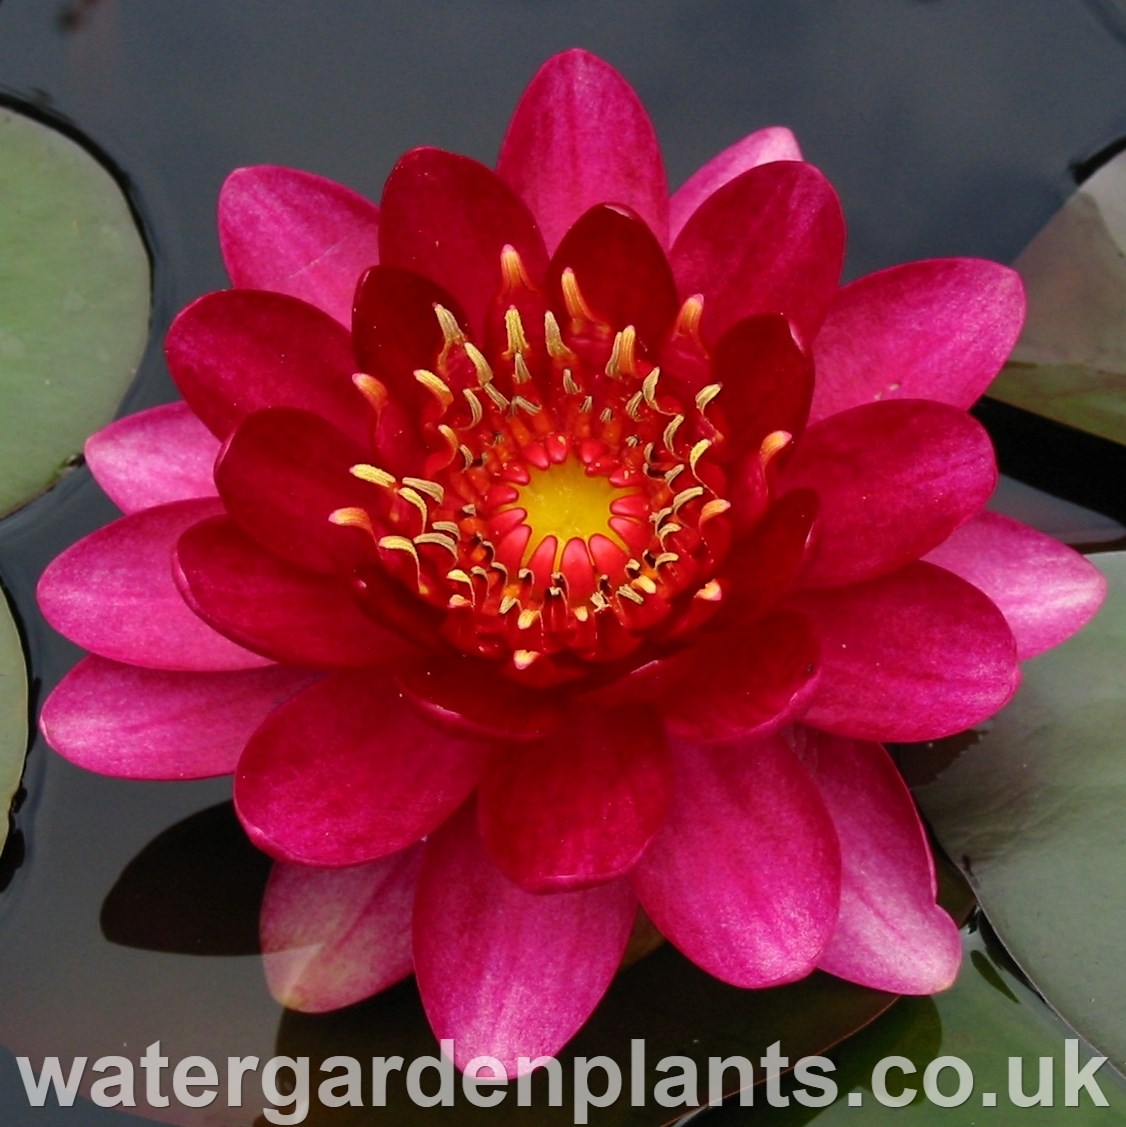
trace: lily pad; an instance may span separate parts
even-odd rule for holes
[[[19,634],[5,602],[0,595],[0,849],[2,849],[9,832],[9,807],[21,780],[28,740],[28,688],[23,654]]]
[[[1018,697],[932,782],[917,788],[917,799],[946,849],[964,870],[1002,941],[1051,1006],[1099,1049],[1115,1060],[1126,1060],[1126,983],[1121,968],[1126,919],[1126,818],[1126,702],[1122,690],[1122,656],[1126,649],[1126,552],[1091,557],[1111,581],[1107,603],[1091,625],[1065,645],[1028,663]]]
[[[989,389],[989,397],[1119,443],[1126,443],[1126,151],[1113,158],[1083,184],[1013,263],[1025,282],[1028,295],[1028,315],[1024,331],[1010,363]]]
[[[1091,1051],[1044,1008],[1031,989],[1014,973],[1005,955],[987,933],[964,932],[966,959],[958,981],[951,990],[931,998],[904,998],[878,1021],[849,1041],[829,1075],[837,1087],[837,1100],[820,1111],[801,1105],[792,1083],[782,1082],[779,1095],[789,1098],[789,1106],[770,1106],[768,1090],[756,1089],[753,1110],[739,1107],[734,1101],[717,1110],[703,1112],[686,1120],[684,1127],[724,1127],[753,1122],[756,1127],[793,1127],[813,1121],[819,1127],[933,1127],[956,1127],[976,1123],[1019,1123],[1024,1127],[1110,1127],[1121,1122],[1126,1103],[1126,1082],[1109,1064],[1090,1065]],[[1010,1098],[1010,1060],[1019,1060],[1021,1091],[1031,1096],[1038,1089],[1040,1061],[1051,1061],[1051,1104],[1019,1107]],[[941,1100],[958,1094],[959,1079],[952,1064],[936,1068],[934,1061],[955,1056],[971,1070],[973,1087],[957,1105],[946,1106],[928,1097],[923,1082],[929,1066]],[[1066,1077],[1088,1067],[1106,1107],[1096,1102],[1093,1087],[1078,1091],[1073,1102],[1067,1102]],[[901,1099],[906,1086],[916,1093],[904,1106],[887,1106],[883,1100],[885,1087],[873,1082],[881,1061],[899,1058],[887,1074],[886,1093]]]
[[[24,504],[51,485],[90,432],[108,421],[137,369],[147,339],[150,304],[150,268],[146,250],[123,193],[106,169],[85,149],[56,130],[0,106],[0,303],[0,516]]]

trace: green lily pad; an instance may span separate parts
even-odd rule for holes
[[[1079,188],[1013,264],[1025,281],[1029,305],[1025,329],[1010,362],[988,391],[990,397],[1119,443],[1126,441],[1126,155],[1114,157]]]
[[[137,369],[147,339],[150,304],[150,271],[147,253],[122,191],[102,165],[80,146],[57,131],[0,106],[0,354],[0,516],[24,504],[50,486],[93,430],[108,422]]]
[[[779,1096],[790,1099],[788,1106],[771,1106],[769,1090],[756,1089],[753,1110],[734,1103],[690,1117],[684,1127],[724,1127],[752,1123],[757,1127],[795,1127],[812,1121],[820,1127],[848,1124],[852,1127],[963,1127],[967,1124],[1018,1124],[1029,1127],[1111,1127],[1122,1122],[1126,1103],[1126,1082],[1109,1063],[1093,1065],[1090,1050],[1045,1009],[1028,986],[1012,971],[1004,954],[988,936],[978,931],[964,933],[966,960],[955,986],[934,998],[902,998],[890,1012],[848,1042],[844,1052],[830,1055],[837,1067],[825,1072],[837,1087],[836,1101],[820,1110],[803,1106],[795,1092],[795,1080],[781,1082]],[[1019,1060],[1021,1091],[1031,1097],[1037,1090],[1042,1060],[1051,1060],[1051,1103],[1040,1106],[1018,1106],[1010,1097],[1009,1061]],[[954,1056],[971,1070],[973,1085],[961,1103],[945,1106],[928,1098],[924,1079],[928,1069],[941,1100],[961,1095],[955,1065],[933,1063]],[[1078,1088],[1069,1104],[1065,1080],[1086,1068],[1106,1106],[1096,1103],[1095,1087]],[[904,1106],[886,1106],[884,1091],[894,1098],[906,1098],[905,1087],[916,1091]],[[883,1083],[874,1080],[882,1062],[895,1059]],[[805,1095],[819,1095],[807,1085]]]
[[[20,637],[3,597],[0,595],[0,849],[2,849],[9,832],[9,806],[20,784],[28,741],[28,692],[27,679]]]
[[[967,875],[1003,943],[1047,1000],[1072,1026],[1114,1060],[1126,1060],[1126,982],[1121,969],[1126,920],[1126,818],[1126,702],[1122,689],[1122,657],[1126,650],[1126,552],[1091,557],[1111,581],[1107,603],[1091,625],[1066,644],[1028,663],[1018,697],[932,782],[917,788],[917,799],[943,844]]]

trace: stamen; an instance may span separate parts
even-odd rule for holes
[[[605,367],[606,375],[614,379],[620,379],[622,375],[636,375],[636,346],[637,336],[635,327],[630,325],[616,333],[612,346],[611,353]]]
[[[494,378],[494,373],[486,358],[477,346],[467,340],[463,345],[464,352],[474,365],[479,385],[487,388]]]
[[[515,395],[511,402],[511,406],[513,410],[523,410],[531,415],[535,415],[539,413],[541,409],[540,405],[532,402],[520,395]]]
[[[445,492],[442,486],[430,480],[413,477],[402,477],[402,484],[429,496],[439,505],[443,504]]]
[[[395,477],[386,471],[378,467],[366,464],[356,464],[349,468],[350,474],[357,478],[385,488],[390,488],[394,486],[396,481]]]
[[[471,415],[470,426],[475,427],[481,422],[484,416],[483,407],[476,395],[471,389],[463,388],[463,394],[469,405]],[[471,465],[472,459],[469,460]]]
[[[449,386],[437,374],[425,369],[419,369],[414,372],[415,379],[434,395],[438,400],[443,412],[449,409],[453,402],[454,398]]]
[[[625,409],[630,418],[636,421],[640,421],[641,417],[640,407],[644,399],[643,393],[640,390],[632,395],[625,405]]]
[[[416,545],[432,544],[447,550],[455,560],[459,559],[457,539],[446,534],[431,532],[418,534],[413,540]]]
[[[501,268],[504,281],[509,290],[518,288],[531,289],[532,285],[524,267],[520,253],[512,246],[506,243],[501,253]]]
[[[525,384],[532,380],[532,375],[521,353],[516,353],[513,360],[513,378],[515,383],[520,384]]]
[[[352,375],[352,383],[357,388],[377,414],[381,412],[387,403],[389,396],[387,389],[381,381],[366,373],[359,372]]]
[[[345,507],[333,511],[328,518],[330,522],[338,526],[355,527],[359,528],[374,536],[374,529],[369,515],[366,510],[358,507]]]
[[[697,393],[695,399],[695,403],[698,410],[703,413],[714,398],[722,390],[722,384],[714,383],[701,388]]]
[[[417,565],[419,561],[417,549],[414,543],[406,537],[397,535],[389,535],[379,538],[378,547],[389,550],[405,552],[411,556]]]
[[[567,311],[573,321],[595,321],[595,315],[587,304],[580,291],[573,269],[569,267],[563,270],[561,279],[564,301]]]
[[[700,325],[702,317],[704,298],[702,294],[695,294],[686,299],[678,312],[674,326],[674,333],[687,336],[698,341],[700,337]]]
[[[660,367],[653,367],[643,380],[642,387],[642,392],[647,403],[654,411],[659,410],[655,394],[658,381],[660,374]]]
[[[441,304],[435,303],[433,307],[443,334],[444,339],[447,346],[455,346],[461,344],[465,341],[465,337],[454,315]]]
[[[700,459],[710,448],[712,444],[710,440],[705,438],[700,440],[693,446],[689,456],[689,466],[693,474],[696,474],[697,465]]]
[[[553,311],[549,310],[544,313],[545,341],[547,352],[553,359],[562,360],[573,360],[575,356],[574,352],[564,343],[560,327]]]
[[[405,501],[414,506],[420,513],[424,528],[429,520],[429,509],[421,494],[409,487],[401,487],[396,490],[396,494]]]
[[[484,390],[494,405],[500,410],[506,410],[510,405],[510,401],[491,383],[484,384]]]
[[[677,432],[684,421],[684,416],[680,415],[675,415],[665,429],[663,433],[662,441],[665,448],[669,453],[674,453],[674,443]]]
[[[516,650],[513,654],[513,664],[517,670],[524,670],[528,668],[537,660],[542,656],[537,651],[523,650]]]
[[[571,369],[563,369],[563,383],[564,391],[570,395],[577,395],[581,394],[581,388],[575,380]]]
[[[506,357],[510,358],[517,354],[525,352],[530,350],[530,345],[526,335],[518,309],[514,306],[510,306],[505,312],[505,324],[507,339],[507,348]]]
[[[788,432],[780,430],[770,433],[764,438],[759,451],[759,457],[764,470],[781,451],[792,442],[792,435]]]

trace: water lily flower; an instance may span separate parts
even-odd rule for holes
[[[1008,355],[1022,324],[1023,289],[1005,266],[966,258],[912,262],[839,286],[845,231],[835,191],[783,128],[759,130],[713,159],[670,197],[654,129],[632,88],[602,60],[574,50],[548,60],[518,103],[495,169],[436,148],[409,151],[391,171],[378,208],[346,188],[303,172],[264,166],[234,172],[220,197],[219,234],[233,288],[201,297],[174,320],[165,353],[184,400],[124,418],[90,438],[89,468],[126,515],[65,551],[44,573],[38,597],[50,623],[90,652],[48,699],[41,722],[50,743],[73,762],[113,776],[170,779],[234,773],[234,804],[250,838],[277,861],[261,913],[268,974],[279,998],[318,1011],[361,1000],[413,972],[435,1034],[455,1039],[458,1065],[487,1052],[516,1074],[520,1057],[556,1053],[584,1022],[614,977],[640,909],[696,965],[748,989],[793,981],[817,968],[883,990],[923,994],[949,985],[960,961],[957,929],[935,902],[934,868],[915,808],[882,743],[935,739],[976,724],[1006,703],[1018,683],[1017,661],[1060,642],[1092,615],[1102,595],[1099,574],[1069,548],[984,508],[997,476],[989,438],[967,412]]]

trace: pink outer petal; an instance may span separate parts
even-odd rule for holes
[[[1004,615],[1016,638],[1018,659],[1026,660],[1066,640],[1092,618],[1106,595],[1106,581],[1102,573],[1078,553],[1050,537],[1001,514],[986,511],[962,527],[927,556],[928,560],[962,577],[986,593]]]
[[[840,842],[843,866],[841,907],[836,929],[818,964],[821,969],[853,982],[898,994],[930,994],[952,985],[961,960],[962,947],[957,927],[947,913],[935,904],[936,887],[933,864],[924,831],[911,796],[881,744],[851,740],[799,728],[799,748],[835,824]]]
[[[164,341],[168,366],[186,401],[215,435],[225,440],[250,413],[269,407],[297,407],[323,417],[361,444],[368,441],[372,419],[368,405],[351,380],[355,369],[350,332],[318,309],[286,295],[250,290],[234,290],[206,294],[179,312]]]
[[[252,841],[276,859],[319,866],[345,866],[367,862],[401,850],[434,830],[463,802],[481,777],[484,745],[434,728],[400,697],[387,670],[371,669],[331,675],[274,712],[252,737],[235,773],[235,807]]]
[[[820,501],[813,551],[799,578],[804,585],[819,586],[858,582],[893,570],[921,557],[982,508],[995,487],[997,474],[992,445],[984,428],[961,409],[924,400],[897,400],[860,406],[810,426],[777,478],[779,489],[813,488]]]
[[[85,444],[86,461],[96,481],[122,511],[128,513],[174,501],[216,496],[212,473],[220,443],[184,402],[176,402],[155,407],[117,420],[92,435]]]
[[[66,759],[86,769],[114,777],[148,779],[194,779],[232,773],[249,736],[272,710],[317,676],[304,670],[273,666],[263,669],[210,673],[180,672],[146,669],[89,656],[78,663],[47,698],[39,722],[47,742]]]
[[[373,665],[416,654],[418,650],[376,623],[359,608],[346,580],[306,572],[262,551],[239,531],[229,517],[216,517],[193,526],[181,537],[176,552],[176,579],[187,602],[199,616],[232,640],[283,663],[320,668]]]
[[[577,1032],[606,991],[621,961],[636,914],[636,900],[624,879],[585,890],[536,895],[517,889],[492,865],[479,838],[470,807],[448,824],[426,844],[415,909],[414,944],[417,980],[426,1014],[438,1039],[454,1039],[455,1063],[462,1068],[477,1054],[498,1057],[510,1077],[531,1071],[528,1061],[518,1059],[555,1054]]]
[[[269,290],[292,295],[320,308],[345,325],[350,324],[353,295],[360,275],[378,261],[378,207],[346,187],[306,172],[275,166],[261,166],[238,169],[226,179],[219,199],[219,235],[224,260],[234,287]]]
[[[128,515],[104,527],[69,548],[48,565],[39,582],[37,597],[45,618],[56,630],[87,650],[116,661],[158,669],[212,671],[251,668],[269,664],[269,660],[248,651],[215,632],[187,607],[172,578],[172,552],[181,534],[194,523],[223,511],[219,501],[207,499],[176,502]]]
[[[1026,306],[1020,277],[1009,268],[990,261],[971,259],[936,259],[904,264],[858,279],[840,290],[813,345],[817,378],[811,418],[821,418],[859,404],[894,397],[933,399],[967,409],[981,394],[1007,358],[1020,331]]]
[[[264,969],[271,994],[286,1007],[303,1012],[320,1013],[350,1005],[382,991],[408,975],[412,971],[411,922],[421,851],[417,846],[367,864],[332,870],[276,862],[267,884],[261,909],[260,930]]]
[[[668,231],[668,189],[656,132],[639,98],[625,79],[607,63],[583,50],[573,49],[554,56],[541,67],[521,97],[504,140],[497,165],[498,174],[520,195],[536,217],[549,251],[554,251],[573,222],[591,206],[601,203],[617,203],[633,209],[665,245]]]
[[[674,746],[674,801],[665,825],[630,877],[643,906],[663,935],[708,973],[736,986],[761,987],[799,979],[811,971],[833,932],[838,910],[841,862],[834,828],[808,773],[779,736],[770,736],[734,745],[701,748],[687,743]]]
[[[998,711],[1014,693],[1019,679],[1013,635],[997,606],[971,584],[931,564],[918,562],[886,577],[843,588],[800,592],[791,601],[815,622],[822,640],[822,668],[818,689],[803,719],[814,727],[857,738],[902,741],[937,739],[965,729]]]
[[[707,340],[715,341],[740,318],[756,313],[782,313],[790,319],[800,344],[808,344],[822,321],[838,283],[844,248],[844,221],[837,195],[822,174],[811,165],[799,162],[779,161],[749,169],[720,188],[698,208],[674,242],[670,257],[681,297],[704,294],[702,329]]]
[[[421,274],[449,292],[463,308],[474,336],[483,337],[485,316],[502,283],[501,254],[509,244],[518,252],[531,279],[542,279],[547,260],[541,234],[523,202],[490,169],[465,157],[429,147],[408,152],[394,167],[384,188],[381,236],[381,262]]]
[[[750,134],[721,152],[695,172],[671,197],[669,212],[669,238],[674,241],[688,220],[705,199],[738,175],[758,165],[780,160],[800,161],[802,156],[797,140],[789,129],[782,127],[766,127]]]
[[[670,765],[662,726],[651,710],[635,707],[606,712],[588,711],[575,714],[569,727],[534,744],[519,744],[497,757],[486,772],[479,792],[478,815],[481,834],[493,860],[507,877],[529,892],[543,892],[601,884],[630,870],[663,821],[670,798]]]

